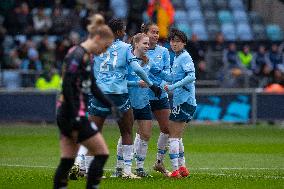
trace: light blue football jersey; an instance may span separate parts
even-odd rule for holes
[[[177,82],[183,80],[187,75],[191,74],[195,79],[195,71],[194,64],[191,57],[188,52],[185,49],[182,53],[175,57],[173,62],[172,71],[173,85]],[[186,102],[191,105],[196,106],[195,89],[195,81],[193,80],[192,82],[186,83],[183,87],[179,87],[173,90],[173,106],[175,107],[185,102]]]
[[[94,73],[96,80],[97,84],[102,91],[106,94],[121,94],[128,93],[127,83],[126,76],[128,72],[129,63],[135,59],[138,59],[132,54],[130,45],[120,40],[115,40],[112,44],[107,50],[106,52],[94,57]]]
[[[155,45],[157,46],[153,49],[149,49],[147,52],[147,57],[154,63],[152,64],[158,67],[165,72],[170,73],[170,58],[168,49],[159,45]],[[155,84],[159,86],[161,86],[163,80],[158,76],[154,76],[153,74],[149,73],[149,77],[151,81]],[[150,100],[158,100],[158,99],[151,90],[149,90],[149,94]],[[167,95],[166,91],[162,90],[162,94],[160,98],[161,99],[167,97]]]
[[[145,106],[149,104],[149,88],[143,88],[139,87],[138,83],[141,79],[134,71],[130,66],[129,71],[127,77],[128,83],[132,83],[128,88],[129,96],[131,103],[132,107],[136,109],[141,109],[145,107]],[[149,74],[149,72],[151,63],[149,60],[148,64],[147,64],[142,67],[144,71],[148,74]],[[142,61],[143,60],[139,59],[139,65],[142,66]]]

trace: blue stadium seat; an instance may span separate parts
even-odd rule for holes
[[[273,41],[279,41],[283,39],[283,33],[279,25],[274,24],[270,24],[266,26],[266,32],[268,39],[269,39]]]
[[[144,11],[142,15],[143,21],[145,23],[146,23],[150,22],[150,18],[147,13],[147,11]]]
[[[218,11],[218,19],[221,24],[229,23],[233,23],[233,18],[231,12],[228,10],[220,10],[222,11]]]
[[[190,38],[192,34],[192,32],[188,23],[176,23],[175,25],[177,28],[178,29],[182,31],[186,34],[188,38]]]
[[[3,84],[6,90],[15,90],[19,88],[20,86],[21,88],[21,77],[19,72],[17,71],[6,70],[2,72],[3,76],[2,74],[3,80]]]
[[[261,24],[253,24],[252,26],[253,36],[254,34],[254,39],[259,40],[265,40],[267,39],[265,31],[265,26]]]
[[[229,5],[232,10],[245,10],[244,7],[242,0],[229,0]]]
[[[243,23],[241,24],[237,24],[236,29],[238,38],[241,40],[245,41],[249,41],[253,39],[253,37],[252,32],[250,27],[247,23]]]
[[[214,1],[217,9],[220,10],[228,9],[229,7],[228,8],[228,4],[227,0],[216,0]]]
[[[110,6],[112,10],[114,15],[113,16],[117,18],[120,18],[125,19],[127,16],[127,2],[124,0],[110,0]]]
[[[214,40],[216,35],[216,33],[220,32],[220,28],[218,24],[210,23],[207,24],[207,29],[209,37],[210,40]]]
[[[186,0],[185,3],[185,7],[189,10],[200,9],[200,5],[198,0]]]
[[[192,24],[192,33],[196,34],[200,40],[208,40],[208,35],[206,31],[205,26],[203,23],[194,23],[196,24]]]
[[[207,6],[211,6],[214,7],[214,0],[200,0],[200,2],[203,8],[204,7],[207,5]]]
[[[24,35],[19,34],[21,35],[16,35],[14,38],[15,40],[20,42],[21,43],[25,43],[27,41],[27,37],[28,36]]]
[[[34,35],[30,38],[32,38],[32,41],[36,43],[37,44],[38,44],[42,41],[43,37],[44,36],[38,35]]]
[[[203,22],[203,16],[201,11],[197,10],[191,10],[190,12],[190,10],[186,13],[188,14],[188,18],[189,22],[193,24],[194,23]]]
[[[222,24],[221,26],[221,30],[224,36],[224,37],[226,40],[235,41],[237,38],[235,31],[235,26],[231,23],[225,23],[227,24]]]
[[[187,23],[188,21],[188,19],[187,12],[182,10],[176,10],[175,13],[174,17],[174,21],[177,23]]]
[[[185,10],[184,0],[172,0],[172,4],[175,8],[176,10],[179,9],[181,10]]]
[[[233,10],[234,21],[237,23],[248,23],[248,17],[246,12],[242,10],[235,10],[234,12]]]
[[[264,24],[263,18],[256,12],[254,11],[252,11],[248,13],[249,19],[249,21],[253,24]]]
[[[213,10],[205,10],[204,13],[204,17],[207,22],[214,21],[218,20],[217,19],[217,15],[215,11]]]

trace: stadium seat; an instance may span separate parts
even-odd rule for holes
[[[196,23],[203,22],[203,16],[201,11],[197,10],[190,10],[186,13],[188,14],[188,19],[191,24]]]
[[[216,33],[220,32],[220,28],[218,24],[210,23],[207,24],[207,29],[209,37],[210,40],[216,39],[215,38]]]
[[[215,11],[213,10],[205,10],[204,13],[204,17],[207,22],[215,21],[215,23],[217,19],[217,15]]]
[[[266,32],[268,39],[269,39],[273,41],[279,41],[283,39],[283,33],[279,25],[274,24],[270,24],[266,26]]]
[[[32,41],[33,41],[37,44],[38,44],[42,41],[43,37],[44,36],[39,35],[36,35],[32,36]]]
[[[110,6],[113,11],[114,17],[118,18],[122,18],[123,19],[127,17],[127,2],[124,0],[111,0],[110,2]]]
[[[228,4],[227,0],[216,0],[214,1],[217,9],[220,10],[228,9]]]
[[[221,24],[229,23],[233,23],[233,18],[231,12],[228,10],[220,10],[222,11],[218,11],[218,19]]]
[[[185,3],[185,7],[189,10],[200,9],[200,5],[198,0],[186,0]]]
[[[194,23],[196,24],[192,24],[192,33],[196,34],[200,40],[208,40],[208,35],[206,31],[205,27],[203,23]]]
[[[22,44],[26,42],[27,40],[27,36],[25,35],[16,35],[14,38],[15,40],[20,42]]]
[[[142,15],[143,21],[145,23],[146,23],[150,22],[150,18],[145,10]]]
[[[187,36],[189,39],[191,37],[192,33],[192,32],[188,23],[177,23],[175,26],[180,30],[184,32]]]
[[[175,12],[174,19],[175,23],[188,23],[188,19],[187,12],[182,10],[176,10]]]
[[[257,13],[257,12],[253,11],[248,13],[249,19],[249,21],[253,24],[264,24],[263,18]]]
[[[242,10],[234,10],[233,13],[235,23],[248,23],[248,17],[246,12]]]
[[[21,77],[19,72],[17,71],[6,70],[2,72],[3,86],[4,84],[5,89],[10,90],[15,90],[19,88],[20,86],[21,88]]]
[[[64,8],[63,7],[62,13],[63,15],[68,16],[70,13],[70,9]]]
[[[245,41],[249,41],[253,39],[253,37],[252,32],[250,27],[247,23],[243,23],[241,24],[237,24],[236,29],[238,38],[241,40]]]
[[[222,24],[221,26],[221,30],[224,36],[224,37],[226,40],[235,41],[237,38],[235,31],[235,26],[231,23],[225,23],[227,24]]]
[[[177,9],[181,10],[185,10],[185,8],[184,1],[182,0],[172,0],[172,4],[177,11]]]
[[[203,7],[207,6],[205,5],[212,6],[214,7],[214,0],[200,0],[200,2],[202,6]]]
[[[259,40],[265,40],[267,38],[266,35],[265,30],[265,26],[261,24],[253,24],[252,26],[253,36],[254,34],[254,39]]]
[[[229,5],[232,10],[245,10],[244,7],[242,0],[229,0]]]

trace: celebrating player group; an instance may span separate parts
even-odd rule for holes
[[[195,90],[195,71],[193,62],[190,55],[185,49],[187,38],[183,32],[176,29],[171,30],[169,36],[170,44],[175,56],[171,67],[169,51],[158,44],[159,36],[159,27],[154,23],[146,23],[141,26],[141,32],[132,37],[130,43],[122,42],[125,35],[125,26],[123,20],[113,19],[106,24],[102,16],[97,14],[90,17],[90,23],[87,28],[89,35],[85,41],[78,45],[71,48],[66,56],[63,71],[63,79],[62,92],[58,104],[57,121],[60,132],[61,159],[54,177],[54,189],[66,188],[68,179],[76,179],[78,175],[87,175],[87,188],[93,189],[98,188],[103,172],[103,168],[109,156],[109,151],[103,137],[103,126],[106,118],[111,114],[115,118],[120,130],[120,136],[117,143],[117,162],[112,177],[133,178],[151,177],[144,168],[144,162],[147,156],[148,144],[151,134],[153,117],[158,121],[160,133],[157,143],[157,151],[156,162],[153,162],[153,169],[170,178],[180,178],[189,176],[189,170],[185,167],[184,148],[182,140],[182,135],[187,122],[191,120],[196,109]],[[170,171],[166,169],[163,162],[168,150],[172,167]],[[133,127],[135,119],[139,128],[133,141]],[[133,160],[135,163],[135,173],[131,172]],[[170,105],[168,95],[172,93],[172,105]]]

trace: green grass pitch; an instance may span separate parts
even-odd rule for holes
[[[284,188],[284,129],[279,126],[265,125],[224,125],[206,126],[196,125],[187,127],[184,136],[184,141],[186,152],[185,154],[187,165],[191,171],[191,177],[177,180],[173,179],[165,178],[160,174],[153,172],[151,168],[155,160],[156,152],[156,143],[159,131],[155,123],[149,146],[148,154],[145,164],[146,169],[155,177],[138,180],[127,180],[115,178],[107,178],[102,181],[100,189],[120,189],[124,188],[131,189],[182,189],[187,188],[191,189],[224,188],[250,188]],[[54,172],[59,160],[59,155],[58,134],[57,129],[54,125],[16,124],[5,124],[1,123],[0,130],[0,188],[7,189],[17,189],[21,188],[34,189],[39,189],[52,188],[52,179]],[[111,155],[106,166],[106,177],[110,176],[115,164],[116,150],[116,143],[119,136],[118,128],[110,124],[106,124],[104,128],[103,133],[110,149]],[[85,187],[85,178],[77,181],[73,181],[69,182],[69,188],[76,189]],[[170,169],[169,157],[166,155],[166,166]]]

